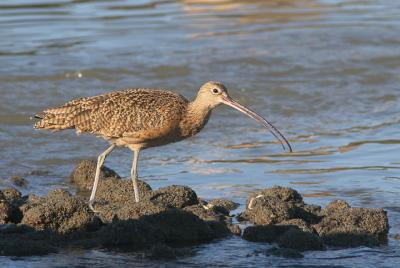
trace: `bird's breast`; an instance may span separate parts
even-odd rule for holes
[[[181,139],[184,139],[193,136],[202,130],[203,128],[207,123],[210,117],[211,113],[210,111],[205,114],[201,115],[195,114],[189,114],[184,117],[181,121],[179,125],[179,135]]]

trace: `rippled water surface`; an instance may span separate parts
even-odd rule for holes
[[[396,267],[400,261],[400,241],[391,238],[400,231],[400,88],[400,2],[393,0],[288,0],[246,1],[212,0],[162,1],[19,0],[0,2],[0,187],[9,186],[11,175],[22,175],[30,184],[20,191],[42,194],[53,188],[75,189],[68,182],[68,174],[79,159],[94,158],[107,147],[107,143],[87,135],[77,137],[73,131],[54,133],[33,130],[30,116],[44,108],[61,104],[75,97],[94,95],[116,89],[132,87],[159,87],[173,89],[189,98],[193,97],[201,84],[209,80],[219,80],[226,84],[232,96],[274,122],[289,138],[295,150],[293,154],[283,153],[272,137],[255,123],[229,108],[218,108],[203,131],[195,137],[179,143],[143,151],[139,174],[154,188],[172,184],[190,185],[203,198],[225,197],[244,204],[249,191],[274,185],[294,187],[306,197],[306,202],[324,205],[334,199],[344,198],[354,206],[383,207],[388,211],[391,227],[389,245],[377,248],[360,248],[306,253],[303,260],[290,260],[253,254],[269,246],[231,238],[194,248],[192,255],[168,264],[187,267],[208,266],[258,267],[262,266],[305,267],[324,265],[344,267]],[[136,254],[94,250],[90,251],[68,251],[49,256],[11,259],[0,257],[1,266],[84,266],[133,265],[146,267],[161,264],[142,259]],[[131,161],[131,151],[119,148],[107,160],[107,165],[128,177]]]

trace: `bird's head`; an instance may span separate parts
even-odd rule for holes
[[[207,105],[210,110],[221,104],[227,105],[243,113],[252,118],[268,129],[279,141],[282,145],[283,149],[287,149],[292,153],[292,149],[290,144],[281,132],[274,126],[264,118],[253,111],[240,104],[232,99],[228,94],[227,89],[221,82],[210,81],[201,86],[198,92],[197,99],[204,104]]]
[[[225,98],[229,98],[226,87],[221,83],[213,81],[210,81],[201,86],[201,87],[198,92],[198,99],[199,99],[206,105],[211,109],[212,109],[219,105],[223,103],[223,99]]]

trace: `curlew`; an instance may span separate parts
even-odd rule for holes
[[[47,129],[55,131],[74,128],[78,134],[83,133],[90,133],[109,141],[110,146],[102,153],[98,157],[95,177],[89,201],[90,208],[94,211],[93,205],[99,180],[100,170],[106,158],[117,145],[127,147],[133,151],[133,158],[131,172],[131,178],[134,190],[135,201],[139,203],[139,194],[137,181],[139,152],[146,148],[159,146],[179,141],[192,136],[199,132],[209,120],[212,109],[221,104],[225,104],[238,110],[254,119],[267,128],[279,141],[284,149],[292,150],[290,144],[280,131],[266,120],[256,113],[238,103],[229,97],[226,87],[222,83],[210,81],[203,85],[199,90],[195,99],[191,101],[176,93],[164,90],[140,88],[117,91],[91,97],[75,99],[59,107],[48,109],[34,116],[40,120],[33,126],[37,129]]]

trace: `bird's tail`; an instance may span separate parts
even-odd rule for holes
[[[49,129],[55,131],[63,130],[64,129],[75,128],[78,132],[91,131],[92,129],[92,122],[91,115],[92,111],[99,107],[104,101],[108,98],[109,94],[102,94],[104,95],[93,96],[95,97],[83,98],[75,99],[68,102],[61,106],[55,108],[51,108],[39,113],[34,115],[35,118],[40,119],[34,126],[34,128],[39,129]]]
[[[79,107],[72,105],[74,106],[63,106],[55,108],[48,109],[42,112],[35,114],[33,118],[41,119],[33,125],[35,129],[47,129],[57,131],[72,128],[74,128],[78,118],[81,119],[85,111]]]
[[[34,115],[35,116],[33,117],[40,120],[34,124],[34,128],[37,129],[49,129],[55,131],[62,130],[70,127],[65,125],[65,117],[61,115],[58,115],[53,113],[49,113],[46,111],[42,112]]]
[[[43,119],[43,116],[40,114],[36,114],[32,117],[38,119]]]

